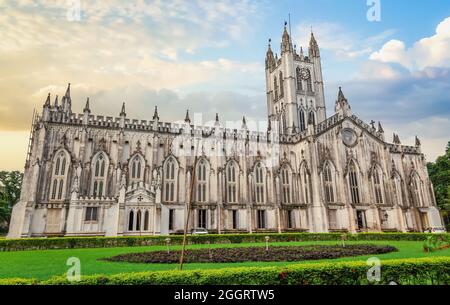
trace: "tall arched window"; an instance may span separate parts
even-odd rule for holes
[[[176,160],[172,157],[168,158],[164,166],[164,200],[167,202],[175,202],[176,198],[176,182],[178,174],[178,168]]]
[[[284,166],[281,170],[280,174],[281,176],[281,187],[282,203],[286,204],[291,203],[291,189],[290,184],[291,186],[290,172],[288,167]]]
[[[395,173],[393,179],[395,195],[396,203],[401,206],[404,204],[403,198],[402,185],[402,180],[398,173]]]
[[[196,196],[197,198],[197,202],[203,203],[207,202],[207,184],[208,186],[207,180],[208,182],[207,175],[207,163],[208,162],[203,159],[202,159],[198,162],[196,175],[197,177],[197,192]]]
[[[136,214],[136,231],[141,231],[141,219],[142,213],[141,215],[141,210],[138,210]]]
[[[129,167],[129,181],[133,188],[138,185],[139,185],[140,182],[144,181],[144,175],[145,161],[143,157],[139,154],[136,154],[135,156],[131,158],[131,161]]]
[[[150,211],[146,210],[144,216],[144,231],[148,231],[149,229],[149,212]]]
[[[256,203],[260,204],[265,202],[264,189],[264,172],[263,168],[259,162],[255,167],[254,171],[255,185],[255,195]]]
[[[227,198],[227,202],[230,203],[237,203],[237,168],[236,163],[232,161],[233,162],[229,162],[226,168],[226,182]]]
[[[303,163],[300,170],[300,175],[302,188],[303,198],[304,203],[308,204],[311,203],[311,199],[310,182],[310,176],[307,168],[306,163]]]
[[[411,182],[412,192],[414,200],[416,207],[420,207],[423,206],[423,199],[421,189],[421,181],[418,175],[414,173],[411,178]]]
[[[109,160],[105,153],[101,152],[93,158],[92,165],[93,170],[92,173],[92,186],[91,188],[93,197],[100,197],[105,196],[106,191],[106,187],[107,173],[109,165]]]
[[[278,99],[278,83],[276,75],[274,78],[274,96],[276,102]]]
[[[280,76],[280,97],[282,98],[284,95],[284,83],[283,74],[280,70],[279,78]]]
[[[316,124],[315,115],[313,111],[310,111],[308,117],[308,123],[312,123],[310,124],[314,125]]]
[[[301,71],[300,67],[297,67],[296,72],[297,86],[297,90],[302,91],[303,91],[303,86],[302,82]]]
[[[54,168],[52,178],[50,200],[61,200],[65,198],[65,193],[67,181],[67,175],[69,167],[70,161],[70,157],[66,150],[59,150],[55,155],[53,160]]]
[[[331,165],[327,162],[324,167],[323,172],[323,181],[325,198],[325,202],[328,203],[334,203],[335,201],[334,186],[333,177],[333,173],[331,169]]]
[[[132,209],[129,213],[128,222],[128,231],[133,231],[134,229],[134,213]]]
[[[350,161],[348,172],[349,185],[352,203],[357,204],[361,203],[360,199],[359,186],[357,169],[353,161]]]
[[[300,108],[299,113],[299,123],[300,131],[304,131],[306,128],[305,119],[305,115],[304,110]]]
[[[383,197],[382,179],[381,178],[380,169],[376,166],[374,168],[372,173],[373,183],[375,202],[376,203],[382,204],[384,202]]]
[[[309,78],[307,80],[307,90],[310,94],[313,90],[312,83],[311,74],[310,74]]]

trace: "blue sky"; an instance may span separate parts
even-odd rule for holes
[[[0,169],[22,169],[32,108],[39,109],[48,93],[62,95],[68,82],[72,83],[73,109],[80,112],[89,95],[93,114],[119,115],[121,102],[126,102],[128,116],[135,118],[150,119],[155,105],[159,106],[161,118],[166,121],[183,120],[187,107],[193,112],[202,112],[205,120],[213,119],[217,111],[223,120],[241,120],[243,114],[254,120],[264,120],[266,115],[264,61],[268,38],[272,38],[273,50],[278,52],[284,22],[291,13],[291,30],[294,42],[307,48],[311,26],[321,49],[328,115],[332,115],[338,87],[342,85],[355,113],[366,121],[381,120],[390,140],[392,131],[398,133],[404,144],[413,144],[415,135],[422,137],[423,149],[429,161],[442,153],[450,136],[450,1],[440,0],[419,1],[381,0],[381,20],[373,23],[367,20],[368,0],[279,0],[275,1],[263,0],[137,0],[131,1],[109,0],[69,0],[2,0],[0,4],[0,131],[0,141],[15,143],[0,154]],[[76,14],[79,3],[80,18]]]

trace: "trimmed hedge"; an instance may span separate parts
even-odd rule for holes
[[[51,238],[40,238],[8,239],[0,240],[0,251],[40,250],[55,249],[94,248],[121,247],[165,245],[167,236],[134,236],[132,237],[73,237]],[[188,236],[188,244],[204,244],[209,242],[214,244],[229,243],[244,243],[265,242],[265,237],[269,236],[271,242],[306,241],[321,241],[342,240],[342,233],[271,233],[269,234],[233,234],[199,235],[192,235]],[[409,241],[424,241],[430,236],[435,236],[434,234],[416,233],[361,233],[359,234],[346,234],[346,240],[353,241],[359,240],[370,241],[376,240]],[[183,239],[182,235],[170,235],[172,245],[181,244]],[[450,242],[450,234],[440,234],[445,240]]]
[[[12,279],[0,280],[0,285],[349,285],[388,284],[392,281],[401,285],[450,285],[450,257],[441,257],[439,258],[429,258],[394,260],[382,261],[380,282],[369,283],[367,279],[367,273],[370,267],[364,262],[319,263],[303,265],[293,265],[286,267],[263,267],[259,268],[251,267],[218,269],[214,270],[170,271],[131,273],[127,273],[111,275],[99,275],[82,277],[80,282],[70,282],[63,276],[55,277],[49,280],[21,279]]]

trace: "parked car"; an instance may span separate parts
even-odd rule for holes
[[[430,227],[423,231],[426,233],[435,233],[437,234],[442,233],[446,233],[446,229],[443,227]]]
[[[191,230],[191,234],[193,235],[208,234],[208,231],[204,228],[196,228]]]

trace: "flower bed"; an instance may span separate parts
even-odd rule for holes
[[[249,262],[295,261],[325,259],[331,259],[343,257],[348,257],[372,254],[382,254],[397,251],[395,247],[390,246],[368,245],[349,245],[345,247],[339,246],[283,246],[269,247],[267,252],[265,247],[251,247],[229,248],[205,249],[186,250],[184,258],[185,263],[224,263]],[[150,252],[124,254],[104,259],[108,261],[139,263],[178,263],[180,258],[180,251],[156,251]]]

